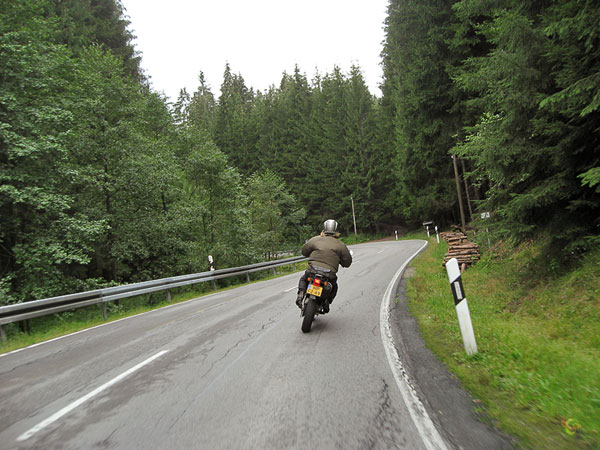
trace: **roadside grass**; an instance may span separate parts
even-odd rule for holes
[[[70,311],[29,320],[30,332],[20,330],[17,324],[9,324],[4,326],[7,334],[7,343],[0,342],[0,354],[8,352],[79,331],[168,306],[239,287],[248,284],[244,276],[218,280],[218,290],[213,290],[210,283],[204,282],[191,287],[177,288],[171,290],[171,301],[167,303],[165,291],[123,299],[117,305],[113,302],[107,303],[107,311],[108,319],[104,320],[100,305],[95,305]],[[296,269],[291,265],[278,267],[275,276],[270,269],[252,274],[250,284],[276,278],[305,270],[306,262],[296,263]],[[294,300],[295,292],[289,299],[290,303]]]
[[[600,448],[600,248],[593,251],[574,269],[561,274],[556,266],[543,260],[539,244],[532,243],[510,250],[500,245],[490,249],[478,263],[463,274],[463,284],[471,315],[479,353],[470,357],[465,354],[446,272],[441,264],[448,247],[444,241],[438,245],[434,237],[429,239],[429,246],[412,264],[417,273],[408,280],[407,289],[410,309],[417,319],[427,345],[458,377],[463,385],[475,398],[475,407],[484,409],[495,425],[517,438],[523,448],[548,449]]]

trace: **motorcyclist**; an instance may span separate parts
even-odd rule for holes
[[[302,303],[307,286],[307,278],[310,273],[310,266],[330,269],[329,280],[333,287],[330,297],[324,306],[325,312],[329,312],[329,305],[336,296],[338,288],[336,274],[340,264],[344,267],[350,267],[352,261],[352,257],[350,251],[344,243],[338,240],[340,234],[337,230],[339,225],[335,220],[329,219],[324,222],[321,234],[310,239],[303,246],[301,251],[303,256],[309,257],[309,267],[302,276],[299,281],[296,303],[299,308],[302,308]]]

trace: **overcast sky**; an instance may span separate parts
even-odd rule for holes
[[[136,49],[142,53],[142,67],[150,77],[154,90],[164,92],[174,102],[181,88],[185,87],[191,95],[196,89],[199,71],[203,71],[214,95],[219,95],[225,65],[228,61],[232,71],[242,75],[248,87],[263,91],[274,85],[278,86],[283,72],[292,73],[296,63],[311,81],[317,69],[322,74],[329,72],[337,65],[347,74],[352,64],[360,65],[367,85],[373,94],[380,96],[379,85],[382,81],[381,52],[384,35],[383,29],[388,0],[148,0],[121,0],[131,23],[130,28],[136,38],[134,42]]]

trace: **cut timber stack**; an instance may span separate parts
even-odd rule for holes
[[[445,257],[442,265],[445,266],[448,261],[453,258],[456,258],[461,269],[463,271],[469,266],[480,259],[479,249],[477,244],[469,242],[466,235],[460,231],[453,232],[443,232],[439,234],[449,244],[449,249]]]

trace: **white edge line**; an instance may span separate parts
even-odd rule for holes
[[[404,368],[394,343],[389,321],[390,319],[390,314],[389,310],[394,287],[409,263],[415,257],[428,245],[426,240],[422,247],[413,254],[398,270],[387,288],[382,301],[380,309],[380,330],[383,343],[391,370],[415,426],[427,450],[447,450],[447,447],[443,439],[435,427],[413,386],[407,372]]]
[[[294,286],[284,291],[285,293],[286,291],[286,293],[291,291],[297,288],[297,287],[295,284]]]
[[[129,369],[91,392],[68,405],[24,433],[16,439],[20,442],[26,440],[44,428],[53,423],[85,402],[120,381],[124,378],[168,352],[167,349],[156,354],[142,362]]]

